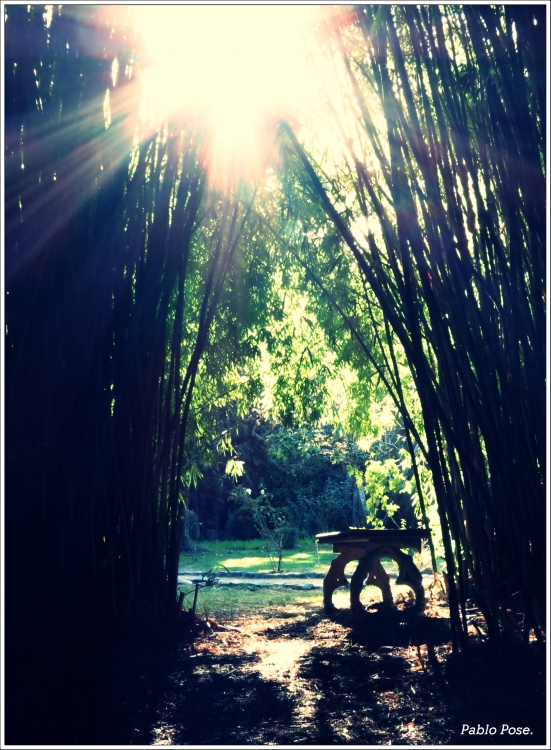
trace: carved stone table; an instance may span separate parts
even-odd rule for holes
[[[332,595],[335,589],[349,584],[344,572],[346,565],[353,560],[359,560],[358,565],[350,581],[351,611],[365,613],[364,608],[360,601],[360,596],[364,583],[378,586],[381,590],[384,604],[393,605],[388,575],[379,561],[385,557],[392,558],[398,565],[400,571],[395,583],[410,586],[414,592],[416,601],[415,610],[422,613],[425,607],[425,600],[421,574],[410,556],[400,550],[405,549],[414,549],[420,552],[422,540],[428,538],[429,532],[425,530],[388,530],[352,529],[345,532],[330,532],[317,535],[318,544],[333,544],[333,551],[340,554],[332,562],[323,583],[324,595],[324,609],[327,614],[336,611],[332,601]]]

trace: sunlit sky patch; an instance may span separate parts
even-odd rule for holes
[[[172,118],[185,114],[200,115],[210,123],[216,152],[226,162],[245,161],[253,157],[258,150],[259,131],[266,128],[269,123],[303,108],[312,97],[316,87],[313,69],[308,63],[304,36],[316,10],[311,6],[276,5],[144,5],[136,9],[137,29],[142,41],[147,62],[142,71],[147,116],[154,119]]]

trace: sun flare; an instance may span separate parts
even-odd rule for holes
[[[312,18],[312,6],[171,5],[144,5],[138,7],[136,13],[137,30],[142,40],[146,62],[142,71],[144,98],[149,116],[157,119],[183,116],[204,118],[210,126],[215,148],[225,160],[242,161],[259,150],[259,132],[269,123],[291,114],[304,106],[314,90],[313,72],[308,63],[304,33]]]

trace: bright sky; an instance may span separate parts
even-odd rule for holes
[[[217,147],[228,158],[242,159],[258,140],[256,136],[259,127],[266,124],[266,115],[274,120],[302,108],[313,97],[317,86],[313,69],[307,62],[306,46],[303,36],[317,8],[310,6],[284,5],[143,5],[137,7],[137,25],[148,55],[154,61],[144,71],[145,90],[150,115],[163,118],[180,113],[205,115],[211,122]]]

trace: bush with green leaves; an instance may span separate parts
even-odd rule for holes
[[[231,491],[228,497],[228,501],[234,508],[230,513],[227,520],[225,533],[227,538],[245,541],[256,538],[258,538],[258,530],[255,523],[254,512],[254,502],[250,495],[250,491],[243,485],[236,485]]]
[[[348,526],[348,516],[350,489],[350,479],[339,481],[328,476],[322,491],[317,490],[312,484],[297,492],[296,510],[300,514],[301,526],[310,533],[318,533],[336,530],[345,530]]]
[[[289,514],[285,508],[272,506],[272,495],[262,487],[257,497],[252,497],[251,490],[241,485],[237,485],[230,494],[230,499],[238,505],[229,518],[226,530],[227,535],[237,539],[243,540],[260,537],[263,541],[274,571],[280,572],[283,550],[293,548],[298,540],[298,529],[290,524]]]

